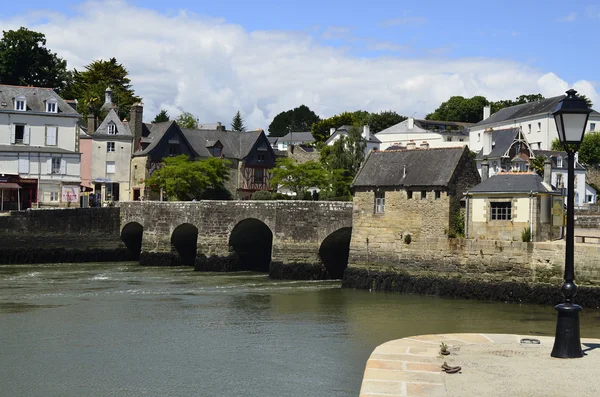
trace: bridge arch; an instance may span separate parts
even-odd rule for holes
[[[268,272],[270,267],[272,254],[273,240],[273,233],[267,224],[260,220],[255,218],[247,218],[238,222],[231,231],[229,238],[229,247],[238,255],[241,270],[250,270],[264,272]]]
[[[173,230],[171,237],[171,246],[179,254],[181,266],[194,266],[197,252],[198,228],[190,223],[182,223]]]
[[[134,221],[126,224],[121,230],[121,239],[124,243],[128,249],[129,255],[132,260],[139,260],[141,252],[143,235],[144,230],[143,226],[139,223]]]
[[[330,278],[335,279],[341,279],[348,264],[350,242],[352,231],[352,227],[343,227],[334,231],[323,240],[319,248],[319,256],[328,273]]]

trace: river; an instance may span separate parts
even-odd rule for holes
[[[377,345],[390,340],[418,334],[460,332],[519,333],[538,335],[553,335],[556,315],[552,307],[468,301],[340,289],[340,282],[277,281],[257,273],[224,274],[195,272],[190,268],[149,268],[130,263],[91,264],[0,266],[0,395],[9,397],[88,396],[162,397],[201,396],[269,396],[302,397],[358,396],[367,357]],[[582,312],[582,337],[600,337],[600,316],[596,309]]]

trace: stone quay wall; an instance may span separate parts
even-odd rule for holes
[[[0,217],[0,264],[6,264],[108,261],[120,261],[132,259],[120,238],[120,223],[119,208],[65,208],[63,209],[47,209],[20,211],[14,211]]]
[[[164,259],[166,254],[177,255],[171,243],[171,237],[176,228],[183,224],[190,224],[198,229],[197,255],[214,256],[226,258],[230,255],[229,238],[234,227],[246,219],[257,219],[264,223],[273,233],[273,241],[271,273],[274,277],[283,278],[289,277],[289,269],[298,266],[317,266],[316,272],[322,270],[318,253],[321,244],[326,237],[338,230],[352,225],[352,202],[300,201],[248,201],[156,202],[131,202],[121,203],[121,228],[132,222],[138,222],[143,228],[141,264],[159,264],[156,258],[160,257],[165,264],[178,262]]]

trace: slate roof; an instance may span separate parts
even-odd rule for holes
[[[384,135],[388,134],[411,133],[419,132],[420,133],[431,133],[453,135],[459,135],[468,136],[468,127],[472,126],[472,123],[455,122],[451,122],[431,120],[414,119],[414,127],[411,129],[408,128],[408,119],[403,121],[378,132],[376,134],[380,134]],[[457,127],[457,129],[450,130],[445,130],[445,126]],[[458,128],[462,127],[462,129],[458,129]]]
[[[492,131],[492,140],[493,144],[491,152],[485,156],[489,159],[502,157],[510,147],[519,131],[519,128],[510,128],[508,129],[504,129],[496,130]],[[475,160],[482,160],[484,156],[483,155],[483,147],[478,153]],[[481,139],[483,140],[483,136]]]
[[[76,110],[71,107],[57,94],[50,88],[0,85],[0,112],[22,112],[14,110],[14,98],[20,96],[24,96],[26,100],[26,112],[37,113],[50,114],[54,116],[66,116],[81,117]],[[58,114],[46,112],[45,101],[51,98],[57,99]]]
[[[290,142],[299,143],[312,142],[315,140],[311,132],[291,132],[282,137],[278,138],[280,142]]]
[[[353,186],[441,186],[447,186],[451,180],[462,156],[468,149],[464,147],[451,148],[416,149],[395,151],[371,151],[354,180]],[[406,175],[403,174],[406,167]]]
[[[122,137],[133,137],[128,123],[124,123],[120,120],[118,115],[114,109],[110,109],[107,115],[102,122],[98,127],[92,136]],[[117,133],[115,134],[108,134],[108,126],[111,122],[115,124]]]
[[[568,164],[567,153],[564,151],[559,151],[537,150],[533,150],[535,156],[543,156],[550,159],[552,164],[552,169],[560,169],[568,171]],[[576,161],[575,164],[575,170],[586,170],[583,166]],[[557,159],[559,156],[563,158],[562,167],[558,167]]]
[[[146,128],[144,132],[148,134],[141,138],[142,143],[149,143],[143,150],[135,152],[133,156],[138,156],[145,155],[152,151],[160,141],[171,126],[177,123],[172,120],[170,121],[151,124],[144,124]]]
[[[540,193],[549,193],[556,192],[549,186],[543,184],[543,178],[535,173],[512,173],[500,173],[492,176],[469,190],[469,193],[527,193],[531,192]]]
[[[492,124],[499,123],[511,120],[543,114],[553,113],[559,101],[563,99],[565,95],[548,98],[542,100],[504,108],[496,112],[486,119],[481,121],[472,127],[479,127]]]
[[[233,131],[203,130],[195,129],[181,129],[184,135],[190,144],[200,157],[212,157],[206,145],[218,140],[223,146],[223,157],[233,159],[244,159],[252,149],[262,133],[262,130],[241,132]]]

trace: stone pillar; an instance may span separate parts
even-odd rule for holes
[[[94,134],[96,127],[95,122],[95,118],[93,114],[88,114],[87,118],[87,122],[88,134],[90,135]]]
[[[129,126],[133,135],[132,154],[141,149],[140,142],[142,136],[143,120],[143,103],[135,103],[131,108],[130,113]]]
[[[551,176],[552,170],[552,164],[550,159],[548,158],[547,157],[544,163],[544,167],[543,170],[544,174],[543,179],[546,184],[551,185],[551,180],[552,180]]]
[[[484,158],[484,159],[481,164],[481,183],[489,178],[489,164],[487,158]]]

